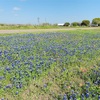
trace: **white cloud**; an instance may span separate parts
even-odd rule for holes
[[[15,11],[19,11],[21,9],[18,7],[14,7],[13,10]]]

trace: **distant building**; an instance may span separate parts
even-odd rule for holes
[[[98,27],[98,24],[91,24],[91,27]]]
[[[58,26],[65,26],[63,25],[65,24],[62,23],[58,24]]]

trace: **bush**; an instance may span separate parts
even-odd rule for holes
[[[100,26],[100,23],[97,25]]]
[[[65,26],[69,26],[70,24],[71,23],[67,22],[63,25]]]
[[[98,24],[96,25],[100,26],[100,18],[95,18],[92,20],[92,24]]]
[[[71,26],[79,26],[81,25],[77,22],[73,22],[72,24],[71,22]]]
[[[81,26],[89,26],[90,22],[89,20],[83,20],[81,24]]]

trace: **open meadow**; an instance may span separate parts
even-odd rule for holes
[[[37,31],[24,31],[20,34],[21,31],[10,32],[2,31],[0,33],[0,100],[100,100],[100,28],[95,29],[97,28],[91,29],[79,29],[59,30],[61,29],[56,30],[52,30],[52,29],[44,31],[40,30],[39,33],[37,29]]]

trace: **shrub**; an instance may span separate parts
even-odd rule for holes
[[[77,22],[73,22],[72,24],[71,22],[71,26],[79,26],[81,25]]]
[[[96,25],[100,26],[100,18],[95,18],[92,20],[92,24],[98,24]]]
[[[67,22],[63,25],[65,26],[69,26],[70,24],[71,23]]]
[[[83,20],[81,24],[81,26],[89,26],[90,22],[89,20]]]

